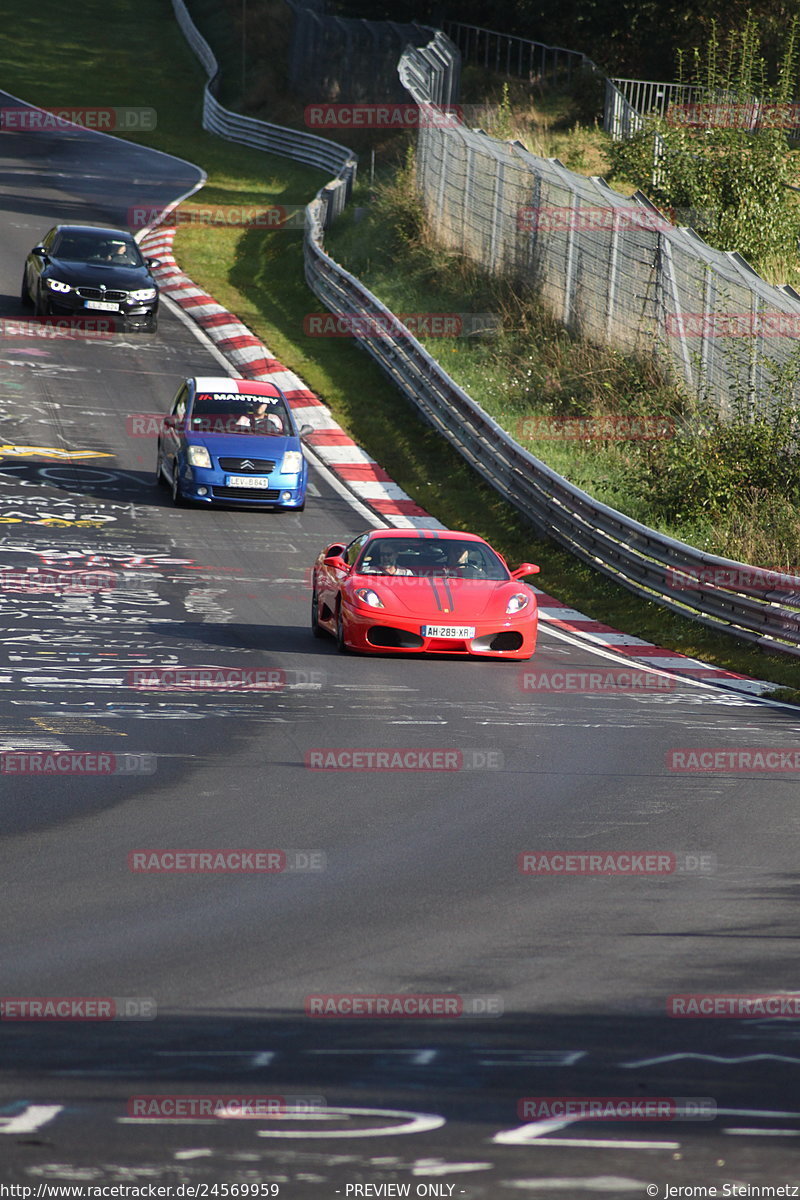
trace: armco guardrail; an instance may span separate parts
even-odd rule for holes
[[[338,314],[357,314],[383,325],[382,337],[365,337],[361,343],[429,423],[458,450],[469,464],[539,529],[581,559],[639,595],[718,630],[723,630],[763,646],[800,655],[800,579],[778,576],[732,560],[706,554],[656,532],[591,498],[521,447],[462,390],[399,321],[360,281],[335,262],[324,249],[323,236],[333,212],[343,205],[351,158],[340,159],[340,177],[322,189],[306,210],[305,268],[308,285],[330,310]],[[197,33],[181,0],[172,0],[182,28],[210,74],[217,72],[213,54]],[[289,137],[282,152],[293,158],[294,131],[280,130]],[[437,58],[447,57],[447,39],[438,40]],[[225,121],[217,132],[229,138]],[[426,76],[421,66],[416,77]]]
[[[329,187],[325,223],[329,224],[343,208],[351,192],[357,169],[357,157],[349,149],[323,137],[273,124],[232,112],[221,105],[214,94],[214,87],[219,75],[219,68],[212,50],[194,25],[183,0],[171,0],[174,14],[186,39],[205,69],[208,79],[204,89],[202,127],[228,140],[292,159],[306,165],[328,171],[337,176],[337,185]]]
[[[458,386],[391,312],[361,282],[335,262],[324,250],[319,201],[307,206],[306,281],[331,312],[365,317],[364,326],[382,330],[380,336],[365,336],[361,343],[418,410],[477,472],[543,532],[585,562],[636,593],[702,623],[768,647],[800,655],[800,574],[793,579],[700,551],[657,532],[594,500],[521,447]]]

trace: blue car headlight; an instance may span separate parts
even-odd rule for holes
[[[298,474],[301,472],[303,463],[303,455],[301,451],[293,450],[285,451],[281,465],[281,473],[286,474]]]
[[[193,445],[188,447],[187,454],[187,460],[190,466],[205,468],[211,468],[212,466],[210,455],[206,447],[198,445]]]

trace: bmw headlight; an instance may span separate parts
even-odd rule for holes
[[[212,468],[212,463],[208,450],[204,446],[196,445],[188,446],[187,455],[187,459],[190,465],[195,467]]]
[[[129,298],[135,302],[146,302],[155,299],[157,292],[155,288],[150,287],[136,290],[129,292]]]
[[[383,603],[377,593],[372,588],[357,588],[355,594],[362,603],[374,608],[384,608]]]
[[[281,466],[281,473],[288,474],[297,474],[302,470],[303,456],[301,451],[291,450],[285,452]]]
[[[509,598],[506,610],[506,614],[514,614],[519,612],[525,608],[529,603],[529,597],[523,593],[516,593]]]
[[[70,285],[57,279],[47,278],[45,281],[47,288],[53,291],[63,293],[68,293],[73,289]]]

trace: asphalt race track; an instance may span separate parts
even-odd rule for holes
[[[0,1182],[37,1187],[41,1183],[275,1184],[281,1197],[413,1195],[485,1197],[667,1194],[667,1185],[731,1185],[798,1184],[800,1025],[792,1019],[674,1019],[666,1005],[673,994],[772,994],[797,989],[798,771],[675,773],[665,758],[674,747],[797,749],[798,712],[677,680],[669,690],[546,695],[525,690],[523,664],[341,655],[309,634],[309,567],[322,546],[364,530],[367,520],[319,470],[304,514],[176,509],[154,481],[155,440],[136,414],[163,413],[184,374],[224,374],[216,353],[165,306],[157,334],[97,341],[10,336],[24,256],[53,221],[123,222],[131,202],[159,204],[194,187],[199,173],[186,164],[108,139],[0,133],[2,336],[0,343],[0,751],[95,755],[113,774],[1,774],[2,997],[116,997],[133,1020],[0,1021]],[[537,876],[520,873],[517,856],[529,851],[674,853],[686,868],[657,876]],[[274,872],[148,873],[131,869],[129,855],[146,850],[215,848],[284,851],[287,869]],[[330,994],[462,997],[463,1016],[386,1019],[306,1016],[306,998]],[[458,770],[311,770],[306,757],[319,748],[464,751]],[[155,690],[134,673],[179,667],[278,671],[275,690]],[[658,1119],[545,1121],[527,1097],[659,1100]],[[260,1110],[208,1117],[131,1117],[137,1096],[262,1098]],[[620,665],[545,627],[533,666],[548,671]],[[103,579],[103,588],[26,590],[24,574],[63,580],[66,572]],[[411,1192],[352,1190],[392,1183]]]

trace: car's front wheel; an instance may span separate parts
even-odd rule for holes
[[[184,498],[180,488],[179,473],[179,466],[177,460],[173,464],[173,475],[171,489],[172,502],[175,507],[182,507],[184,504]]]
[[[350,653],[350,647],[345,643],[344,626],[341,605],[337,608],[336,625],[336,642],[339,653],[346,654]]]
[[[168,483],[163,471],[161,448],[159,447],[157,452],[156,469],[156,481],[159,486],[166,487]]]
[[[20,293],[20,299],[23,306],[29,309],[32,305],[32,302],[27,281],[27,272],[25,271],[22,278]]]
[[[38,289],[36,295],[34,303],[34,311],[36,316],[46,316],[50,315],[50,305],[48,301],[42,297],[41,289]]]
[[[313,636],[317,638],[324,637],[325,632],[319,621],[319,601],[316,589],[312,589],[311,612],[311,628]]]

